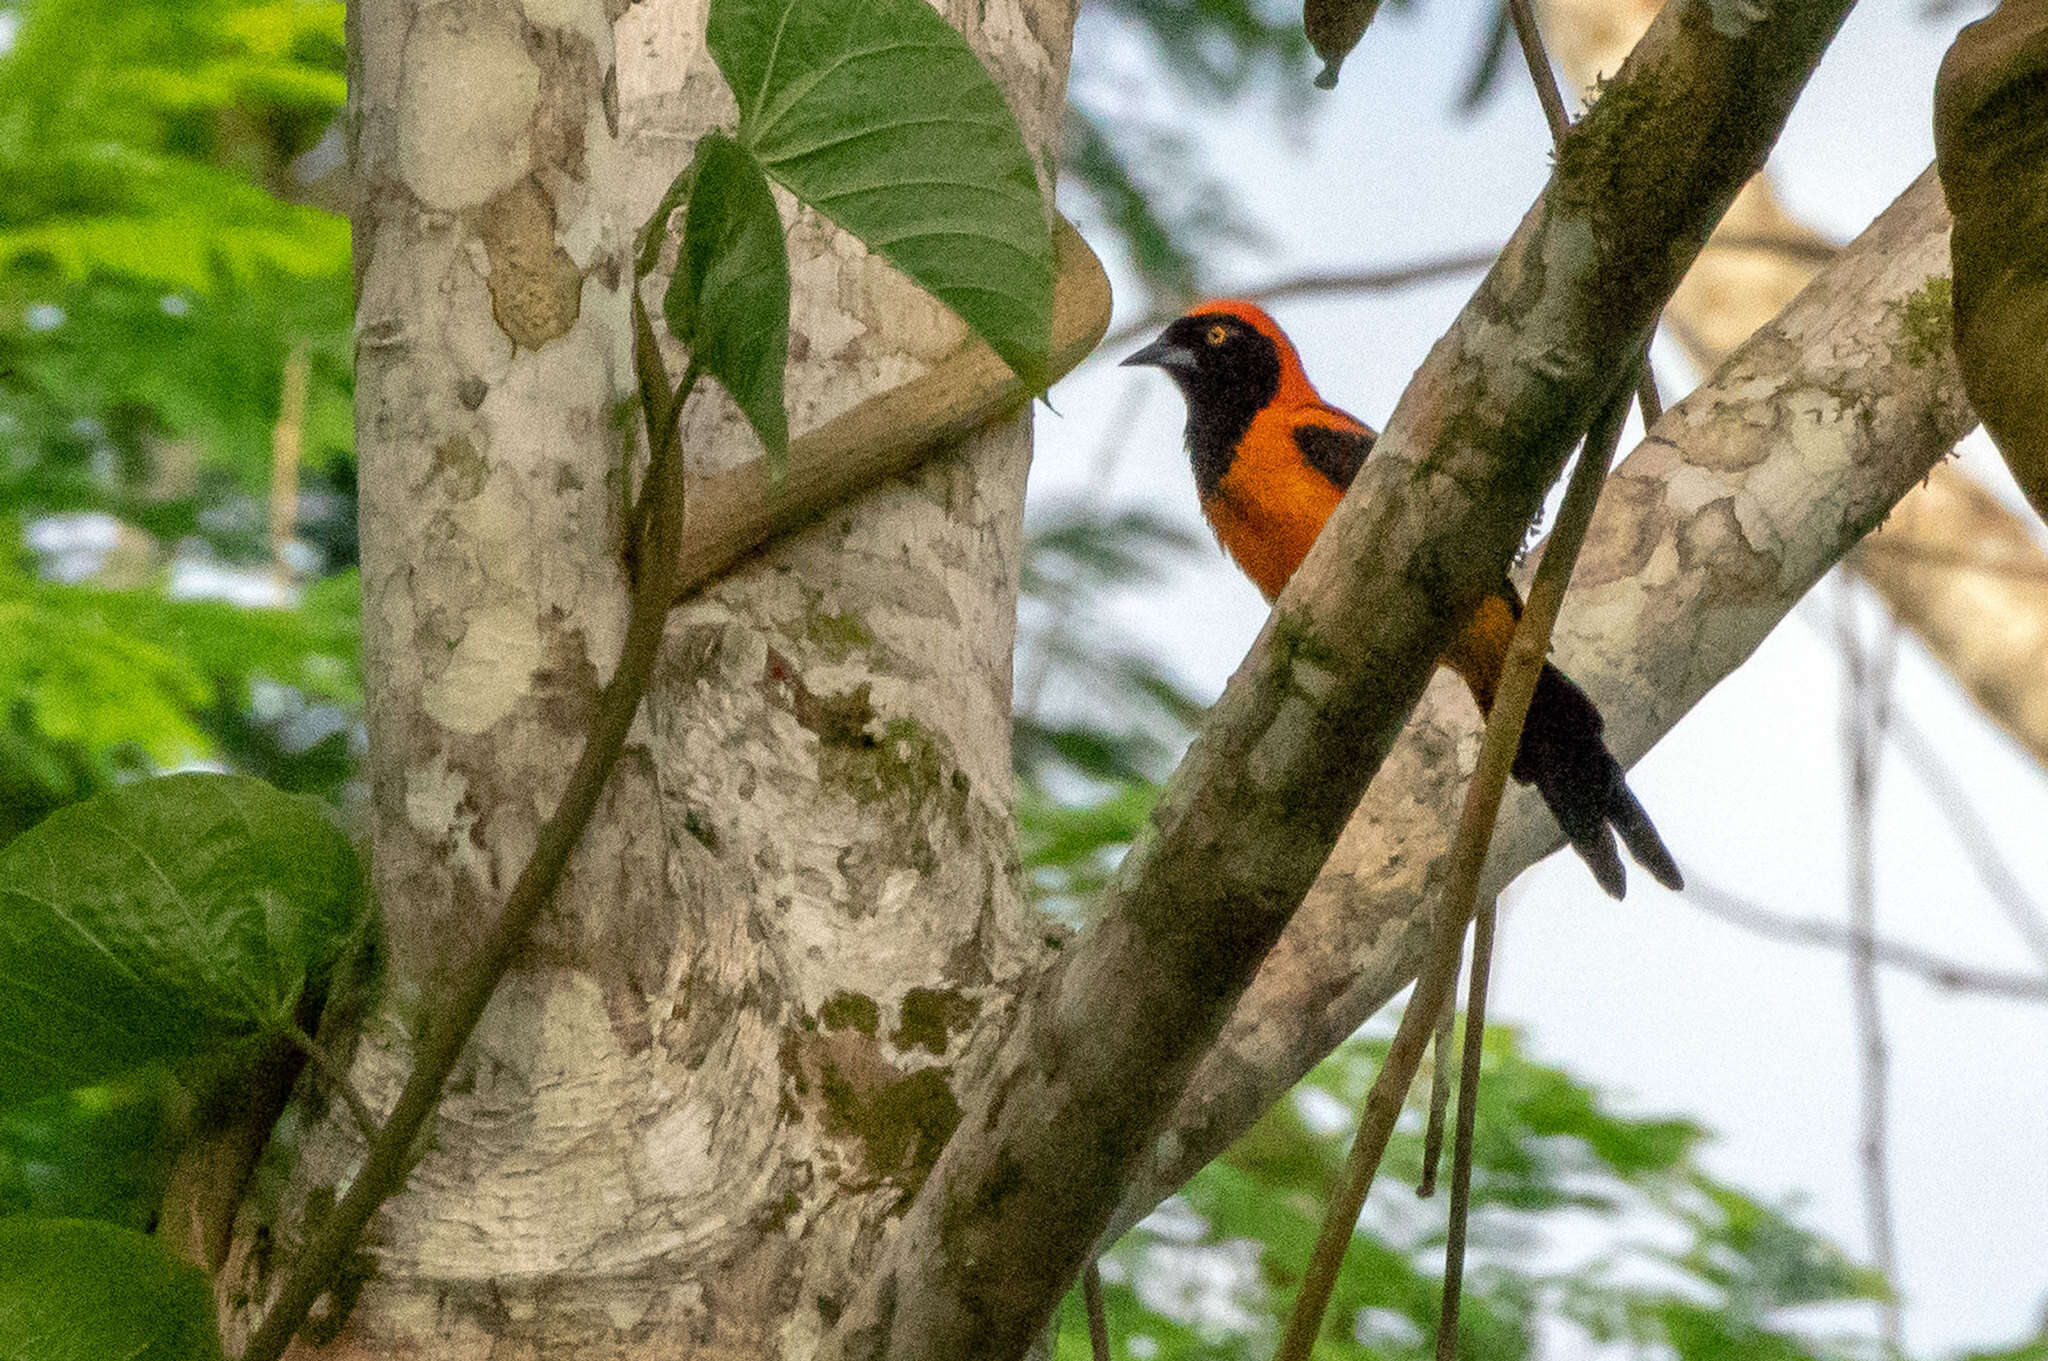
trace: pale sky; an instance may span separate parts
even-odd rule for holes
[[[1867,1244],[1859,1170],[1855,1036],[1843,956],[1764,940],[1713,919],[1634,874],[1625,904],[1604,898],[1577,860],[1563,854],[1530,871],[1507,893],[1493,1015],[1526,1027],[1535,1053],[1611,1090],[1637,1112],[1687,1114],[1718,1132],[1705,1160],[1713,1171],[1754,1192],[1806,1198],[1806,1219],[1858,1254]],[[1519,65],[1480,117],[1459,121],[1450,108],[1480,34],[1484,9],[1429,0],[1418,15],[1386,14],[1309,117],[1256,102],[1220,111],[1150,79],[1128,81],[1120,97],[1185,129],[1219,175],[1239,185],[1272,243],[1226,258],[1225,284],[1244,287],[1304,269],[1395,265],[1504,241],[1548,174],[1547,136]],[[1956,996],[1891,973],[1881,983],[1890,1061],[1892,1181],[1909,1347],[1921,1355],[2008,1344],[2034,1330],[2048,1300],[2048,1007]],[[1631,781],[1688,873],[1788,913],[1845,920],[1846,843],[1839,655],[1829,636],[1837,590],[1832,577],[1641,763]],[[1786,206],[1835,240],[1852,237],[1930,161],[1933,74],[1955,28],[1981,10],[1929,20],[1911,0],[1867,0],[1851,18],[1793,116],[1772,165]],[[1882,771],[1876,827],[1879,931],[1963,961],[2012,969],[2042,968],[1980,885],[1941,811],[1894,752]],[[1145,396],[1134,436],[1110,458],[1107,483],[1088,492],[1114,505],[1145,505],[1202,533],[1180,435],[1183,407],[1157,373],[1116,370],[1105,354],[1054,390],[1057,417],[1041,411],[1033,494],[1039,508],[1086,489],[1105,423],[1135,385]],[[1901,648],[1895,700],[1969,784],[1977,823],[2032,892],[2048,904],[2048,780],[1907,638]],[[1388,295],[1276,307],[1325,397],[1377,425],[1476,279]],[[1264,619],[1265,604],[1217,550],[1160,587],[1124,593],[1104,606],[1117,627],[1157,650],[1206,698],[1218,693]],[[1966,464],[2023,506],[1979,435]],[[1690,383],[1668,347],[1658,350],[1668,400]],[[1119,323],[1141,295],[1121,286]]]

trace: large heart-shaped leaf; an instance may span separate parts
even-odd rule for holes
[[[778,468],[787,450],[787,420],[783,397],[790,300],[790,277],[781,221],[772,194],[759,166],[734,139],[713,132],[698,142],[680,257],[663,305],[670,329],[691,346],[692,360],[726,387],[751,423]]]
[[[1055,259],[1046,212],[1030,156],[1002,94],[965,40],[922,0],[712,0],[706,41],[740,104],[739,138],[769,174],[954,309],[1034,391],[1046,385]]]
[[[175,1260],[159,1241],[132,1230],[94,1221],[19,1217],[0,1220],[0,1356],[20,1361],[220,1361],[222,1351],[213,1319],[212,1296],[204,1272]]]
[[[361,913],[361,888],[353,849],[324,806],[246,777],[190,774],[139,782],[62,810],[0,850],[0,1106],[89,1083],[150,1061],[181,1059],[250,1034],[289,1015],[307,979],[333,959]]]

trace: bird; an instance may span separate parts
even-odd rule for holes
[[[1160,368],[1178,386],[1187,406],[1185,442],[1202,511],[1224,549],[1271,602],[1290,579],[1372,450],[1377,434],[1370,426],[1320,398],[1288,336],[1264,310],[1252,302],[1226,299],[1198,304],[1122,364]],[[1617,834],[1637,864],[1668,889],[1683,888],[1682,874],[1603,740],[1604,719],[1586,693],[1547,660],[1542,667],[1511,772],[1518,783],[1532,784],[1604,892],[1619,900],[1628,880],[1614,840]],[[1438,660],[1462,677],[1482,713],[1488,713],[1522,601],[1505,573]]]

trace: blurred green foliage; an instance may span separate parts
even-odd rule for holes
[[[318,204],[339,161],[337,122],[346,94],[341,0],[29,0],[0,8],[0,32],[13,38],[0,61],[0,532],[16,546],[0,552],[0,617],[15,644],[0,663],[0,842],[118,779],[196,761],[230,762],[295,788],[336,795],[351,776],[351,733],[360,701],[355,618],[348,224]],[[290,608],[245,609],[217,600],[173,598],[174,571],[191,564],[249,587],[272,569],[267,502],[286,361],[296,350],[308,363],[298,535],[319,574]],[[119,547],[37,553],[22,545],[113,536]]]
[[[198,762],[229,765],[290,789],[337,798],[354,777],[360,705],[351,402],[350,272],[347,222],[334,212],[345,79],[342,0],[31,0],[0,6],[0,538],[0,630],[0,845],[62,808],[137,776]],[[147,1231],[160,1201],[182,1095],[169,1075],[154,1069],[107,1085],[60,1093],[0,1112],[0,1215],[90,1219]],[[267,506],[286,361],[296,351],[308,364],[297,538],[312,551],[284,606],[247,608],[194,591],[262,588],[273,570]]]
[[[1622,1344],[1621,1354],[1721,1361],[1851,1361],[1877,1354],[1870,1339],[1801,1326],[1801,1308],[1879,1298],[1884,1284],[1792,1216],[1713,1177],[1697,1161],[1705,1133],[1687,1120],[1627,1116],[1595,1089],[1529,1055],[1512,1027],[1488,1028],[1474,1165],[1472,1234],[1459,1354],[1488,1361],[1580,1353],[1591,1343]],[[1385,1039],[1354,1037],[1160,1211],[1131,1232],[1102,1263],[1115,1356],[1162,1361],[1234,1361],[1270,1355],[1316,1235],[1322,1206],[1339,1180],[1355,1111],[1386,1053]],[[1420,1174],[1420,1109],[1411,1109],[1390,1147],[1386,1165],[1340,1275],[1316,1356],[1336,1361],[1402,1361],[1433,1356],[1443,1251],[1444,1201],[1420,1201],[1406,1188]],[[1062,1308],[1059,1361],[1088,1361],[1086,1326],[1077,1295]]]
[[[1109,0],[1084,7],[1073,53],[1060,180],[1063,193],[1077,193],[1081,201],[1068,207],[1098,246],[1115,245],[1156,304],[1184,303],[1205,288],[1204,258],[1225,245],[1256,245],[1262,238],[1228,181],[1211,173],[1197,140],[1158,113],[1159,103],[1139,95],[1162,84],[1187,85],[1209,104],[1239,105],[1257,98],[1279,98],[1300,114],[1308,110],[1309,77],[1314,69],[1296,6],[1259,0]]]
[[[1041,907],[1075,921],[1149,813],[1156,793],[1200,719],[1204,706],[1158,660],[1127,644],[1101,618],[1100,603],[1111,590],[1156,579],[1200,548],[1201,539],[1155,515],[1129,510],[1108,513],[1074,504],[1039,517],[1028,536],[1020,577],[1020,639],[1012,750],[1017,777],[1016,812],[1021,853],[1031,890]]]
[[[144,1232],[152,1227],[170,1170],[172,1144],[161,1133],[176,1120],[177,1089],[166,1070],[155,1066],[106,1085],[55,1094],[0,1112],[0,1215],[96,1219]]]
[[[42,510],[94,507],[158,522],[156,532],[202,532],[196,516],[227,487],[259,494],[267,484],[284,358],[304,348],[314,368],[304,446],[313,465],[348,456],[349,232],[343,218],[298,200],[314,190],[295,166],[327,136],[346,98],[340,0],[190,0],[33,0],[9,11],[18,25],[13,48],[0,63],[0,367],[6,370],[7,503]]]
[[[1311,75],[1314,69],[1309,63],[1310,48],[1301,26],[1299,6],[1267,0],[1107,0],[1098,12],[1141,36],[1158,66],[1206,97],[1238,97],[1263,81]]]

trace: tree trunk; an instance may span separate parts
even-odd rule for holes
[[[956,1093],[1003,1026],[1015,983],[1046,947],[1015,891],[1008,752],[1010,664],[1029,416],[1018,416],[767,550],[679,607],[630,742],[551,909],[478,1027],[410,1183],[374,1220],[355,1279],[328,1301],[293,1353],[343,1357],[808,1356],[960,1116]],[[653,0],[628,9],[596,0],[360,0],[351,13],[359,284],[357,407],[376,885],[390,946],[383,998],[353,1057],[355,1080],[377,1107],[397,1089],[419,1021],[517,873],[578,749],[597,688],[615,664],[629,596],[620,556],[623,467],[633,461],[629,301],[633,236],[701,133],[732,118],[732,101],[703,47],[704,4]],[[798,432],[924,371],[965,339],[958,321],[850,238],[782,197],[793,267],[790,408]],[[362,1143],[345,1119],[306,1104],[289,1175],[259,1185],[240,1213],[225,1309],[231,1346],[245,1331],[305,1228],[351,1174]],[[1064,90],[1070,3],[942,4],[1001,81],[1046,176]],[[759,454],[729,401],[705,384],[685,415],[682,440],[694,471],[723,471]]]

